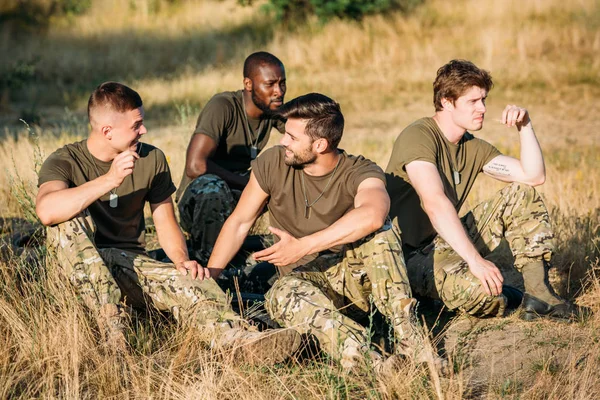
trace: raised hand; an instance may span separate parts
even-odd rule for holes
[[[127,176],[132,174],[135,166],[135,161],[140,157],[135,151],[131,150],[126,150],[115,157],[112,162],[110,169],[107,174],[107,175],[111,180],[115,188],[121,185],[123,181]]]
[[[293,264],[309,253],[302,242],[291,235],[287,232],[273,227],[269,227],[269,230],[280,238],[278,242],[272,246],[264,250],[254,253],[255,260],[260,261],[266,261],[278,266],[283,266]]]
[[[507,105],[502,113],[501,122],[506,125],[510,127],[516,126],[518,130],[530,123],[530,119],[528,111],[524,108],[514,105]]]

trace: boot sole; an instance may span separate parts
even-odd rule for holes
[[[558,316],[550,314],[539,314],[535,312],[529,312],[525,311],[520,315],[520,319],[527,321],[535,321],[541,319],[548,319],[556,321],[569,322],[574,321],[576,317],[570,316]]]
[[[290,329],[285,330],[267,331],[259,338],[251,342],[247,342],[234,349],[233,355],[234,359],[251,364],[275,364],[283,362],[297,352],[301,344],[301,337],[299,333]]]

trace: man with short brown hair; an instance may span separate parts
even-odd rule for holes
[[[97,313],[99,324],[111,343],[124,345],[125,314],[122,301],[134,306],[145,307],[147,301],[160,310],[172,312],[176,319],[216,335],[216,345],[238,349],[240,354],[264,361],[281,361],[299,346],[299,336],[291,331],[248,332],[243,321],[231,308],[225,294],[209,276],[209,271],[189,259],[183,235],[176,221],[171,196],[175,190],[165,156],[158,148],[140,141],[146,131],[142,101],[139,94],[121,83],[107,82],[95,89],[87,103],[91,130],[88,139],[67,145],[50,155],[40,169],[36,211],[43,224],[48,226],[48,248],[55,255],[62,271],[72,284],[87,307]],[[144,204],[149,202],[159,242],[172,263],[158,262],[148,256],[144,248]]]
[[[485,102],[493,83],[490,74],[466,60],[452,60],[438,70],[434,85],[434,102],[436,113],[432,118],[423,118],[406,127],[396,140],[388,166],[388,190],[392,202],[390,215],[401,230],[410,283],[415,293],[442,300],[448,308],[461,310],[475,316],[503,316],[510,298],[520,302],[520,293],[509,287],[503,287],[503,276],[495,264],[485,258],[506,238],[515,258],[514,266],[523,274],[525,288],[522,317],[527,320],[543,317],[570,319],[577,315],[577,308],[556,296],[547,283],[545,263],[549,261],[555,246],[548,213],[539,194],[533,187],[545,183],[545,169],[543,156],[527,110],[514,105],[507,105],[501,116],[501,123],[518,131],[521,149],[520,159],[503,155],[493,146],[469,133],[482,129],[486,109]],[[480,204],[460,219],[458,213],[480,172],[509,184],[491,199]]]
[[[253,162],[250,180],[236,208],[224,225],[208,264],[212,276],[217,277],[240,247],[250,228],[266,204],[268,208],[272,233],[279,239],[275,245],[254,254],[256,260],[269,262],[279,267],[280,277],[266,295],[265,306],[271,317],[282,326],[316,337],[322,349],[340,361],[347,369],[359,366],[368,353],[377,367],[384,363],[381,354],[369,349],[369,336],[365,328],[346,314],[353,312],[368,313],[372,303],[390,321],[397,339],[396,351],[422,361],[434,361],[426,348],[414,314],[416,302],[412,297],[406,274],[398,233],[387,218],[389,203],[383,171],[375,164],[361,156],[352,156],[337,147],[344,129],[344,119],[338,103],[323,95],[312,93],[297,98],[285,104],[278,112],[287,120],[280,146],[269,149]]]

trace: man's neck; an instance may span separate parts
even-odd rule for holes
[[[335,148],[335,150],[319,155],[315,161],[309,165],[304,168],[305,173],[310,176],[322,176],[326,175],[330,173],[335,169],[338,164],[340,160],[341,155],[339,150]]]
[[[447,114],[443,112],[437,112],[433,117],[439,128],[448,141],[454,144],[458,144],[466,132],[464,128],[456,125],[452,120],[451,116]]]
[[[103,140],[105,138],[100,137],[96,134],[92,133],[87,140],[86,144],[89,152],[97,159],[101,161],[107,162],[111,162],[118,154],[110,147],[106,145]]]
[[[242,91],[245,110],[248,117],[254,119],[260,119],[263,114],[263,111],[255,105],[252,99],[252,94],[248,91],[244,90]]]

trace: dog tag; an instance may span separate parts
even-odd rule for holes
[[[109,206],[112,208],[116,208],[118,204],[118,195],[115,193],[110,193],[109,200]]]
[[[311,207],[307,205],[305,207],[305,211],[304,215],[305,219],[310,219],[311,215]]]
[[[255,159],[257,157],[258,153],[258,148],[254,145],[250,147],[250,155],[251,159]]]
[[[453,171],[453,178],[455,185],[459,185],[461,181],[461,177],[459,172],[457,171]]]

